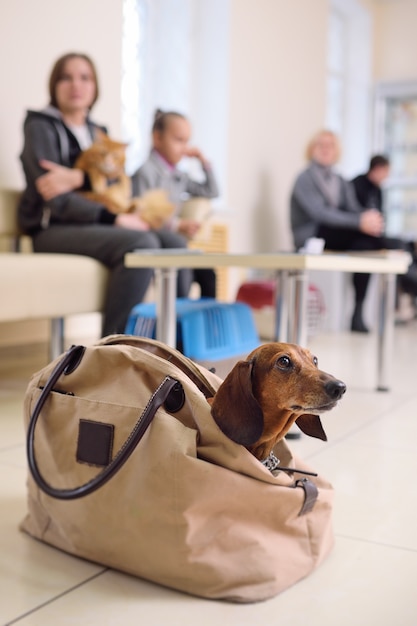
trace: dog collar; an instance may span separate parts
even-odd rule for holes
[[[317,477],[319,475],[315,472],[293,468],[280,466],[280,461],[272,451],[266,459],[261,462],[269,471],[273,472],[276,470],[284,471],[284,472],[304,474],[304,475]]]
[[[280,461],[273,452],[270,452],[270,453],[266,459],[262,461],[262,464],[271,472],[277,469],[280,463]]]

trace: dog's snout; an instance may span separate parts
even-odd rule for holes
[[[340,399],[346,390],[346,384],[341,381],[335,379],[327,382],[325,386],[325,390],[329,397],[335,400]]]

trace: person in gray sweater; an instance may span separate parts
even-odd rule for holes
[[[329,130],[323,130],[316,134],[308,145],[306,155],[309,163],[306,169],[298,176],[292,189],[290,205],[292,233],[296,249],[301,249],[310,237],[319,237],[325,239],[325,248],[339,251],[354,250],[374,250],[399,246],[383,236],[384,224],[383,216],[377,209],[363,209],[358,202],[352,185],[332,169],[339,159],[340,149],[337,136]],[[353,281],[355,296],[355,306],[351,323],[351,330],[359,332],[369,332],[363,320],[363,306],[369,281],[369,274],[353,274]]]
[[[182,235],[188,239],[192,239],[202,224],[195,220],[182,218],[180,213],[182,202],[190,197],[197,197],[214,198],[218,196],[218,190],[217,183],[210,164],[199,149],[189,145],[191,126],[187,118],[180,113],[170,111],[166,112],[156,109],[152,130],[152,148],[148,158],[132,177],[132,190],[134,196],[141,196],[147,191],[153,189],[162,189],[167,192],[170,200],[175,206],[175,213],[173,217],[167,224],[167,228]],[[193,269],[193,280],[199,284],[202,297],[216,297],[216,277],[213,269]],[[201,165],[203,178],[201,182],[192,179],[188,174],[177,167],[183,157],[197,158]]]
[[[168,230],[154,231],[135,213],[114,215],[103,205],[83,197],[78,191],[89,190],[89,180],[80,169],[74,168],[74,164],[81,151],[92,144],[97,127],[105,131],[90,119],[90,112],[98,96],[98,84],[95,66],[88,56],[78,53],[68,53],[57,60],[50,75],[49,86],[50,104],[41,112],[29,111],[24,122],[24,144],[21,157],[26,183],[18,209],[18,219],[21,230],[31,236],[34,251],[84,255],[97,259],[110,270],[103,319],[102,334],[123,333],[131,309],[142,300],[152,277],[152,270],[126,268],[124,264],[125,254],[136,249],[150,249],[186,247],[186,237]],[[191,283],[190,271],[179,272],[178,296],[187,296]]]

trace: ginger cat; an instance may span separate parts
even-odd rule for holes
[[[93,144],[79,155],[74,167],[82,170],[88,174],[93,191],[83,192],[86,197],[104,204],[108,210],[114,213],[126,212],[135,208],[131,196],[131,185],[129,177],[125,173],[126,144],[111,139],[103,131],[96,131],[96,136]]]
[[[166,192],[162,190],[150,190],[140,198],[132,197],[130,177],[125,173],[126,150],[127,144],[113,140],[103,132],[97,129],[95,140],[92,145],[81,153],[75,163],[74,167],[82,170],[88,174],[91,183],[92,191],[81,192],[86,197],[101,203],[110,211],[116,214],[126,212],[138,211],[142,219],[149,224],[151,228],[156,229],[161,228],[169,219],[173,215],[174,205],[169,202]]]

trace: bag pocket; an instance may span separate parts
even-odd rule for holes
[[[40,473],[49,484],[57,489],[74,489],[90,481],[105,467],[109,464],[128,439],[145,406],[135,407],[84,399],[73,395],[52,391],[49,395],[35,429],[34,440],[34,455]],[[34,391],[30,408],[32,413],[41,393],[41,388]]]

